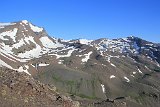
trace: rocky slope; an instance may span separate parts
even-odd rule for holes
[[[72,101],[69,97],[64,96],[56,92],[56,87],[43,84],[38,81],[35,80],[30,76],[29,75],[22,72],[22,73],[8,69],[1,68],[0,71],[0,103],[1,107],[30,107],[28,106],[33,107],[78,107],[80,103]]]
[[[104,106],[108,105],[113,106],[125,106],[129,107],[140,106],[152,106],[154,107],[159,105],[159,91],[160,54],[160,44],[150,42],[133,36],[124,38],[114,39],[110,40],[110,39],[103,38],[96,40],[76,39],[78,40],[67,40],[59,39],[48,36],[44,28],[38,27],[27,21],[23,20],[18,22],[8,23],[0,23],[0,66],[8,68],[20,72],[24,72],[31,76],[35,79],[40,81],[46,84],[55,85],[59,93],[69,93],[75,100],[79,100],[83,106],[87,105],[98,106]]]

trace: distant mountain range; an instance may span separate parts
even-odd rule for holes
[[[99,107],[156,107],[160,106],[160,80],[159,82],[160,74],[160,44],[150,42],[134,36],[124,38],[112,39],[103,38],[95,40],[80,39],[72,40],[65,40],[57,38],[51,37],[48,35],[44,28],[36,26],[26,20],[10,23],[0,23],[0,65],[1,69],[10,69],[14,71],[18,71],[18,73],[25,72],[28,76],[45,84],[54,85],[59,93],[66,94],[74,100],[79,101],[82,107],[94,106]]]

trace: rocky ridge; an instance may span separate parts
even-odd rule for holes
[[[26,107],[30,106],[35,107],[78,107],[79,105],[79,103],[75,101],[72,101],[69,97],[62,95],[57,92],[56,91],[56,87],[43,84],[41,82],[37,81],[27,74],[23,73],[24,72],[20,73],[9,69],[1,68],[0,71],[0,92],[1,90],[0,97],[0,103],[1,107],[10,107],[8,106],[17,107]]]

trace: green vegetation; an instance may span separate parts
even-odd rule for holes
[[[97,97],[93,96],[89,96],[82,94],[78,94],[76,95],[82,98],[93,99],[99,99]]]
[[[160,68],[158,67],[153,70],[156,72],[160,72]]]
[[[62,59],[64,60],[63,63],[63,64],[67,65],[71,65],[73,62],[71,59],[71,58],[66,57]]]
[[[53,73],[52,78],[56,83],[60,83],[63,84],[64,88],[66,88],[69,93],[80,97],[83,98],[93,99],[97,99],[95,92],[96,90],[95,89],[96,85],[95,87],[96,81],[95,79],[89,80],[85,80],[82,78],[79,79],[81,80],[65,80],[61,77],[55,74],[54,75]],[[85,82],[86,82],[88,86],[91,86],[92,91],[91,89],[92,95],[88,96],[90,95],[85,95],[80,93],[80,89]]]
[[[50,68],[44,72],[39,72],[39,74],[34,78],[36,78],[44,82],[44,83],[51,84],[55,85],[58,91],[61,92],[66,92],[80,97],[84,97],[89,99],[93,99],[102,98],[101,96],[102,92],[101,94],[100,80],[99,82],[100,78],[98,80],[98,75],[92,73],[92,75],[88,75],[87,73],[84,73],[80,71],[76,71],[71,69],[67,67],[66,67],[62,69],[53,68],[53,69]],[[76,74],[78,73],[79,75]]]
[[[54,74],[53,76],[52,74],[52,78],[56,81],[61,81],[61,80],[60,76]]]

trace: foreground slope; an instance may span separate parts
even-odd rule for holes
[[[74,102],[68,97],[62,95],[57,92],[56,91],[56,87],[43,84],[38,81],[35,80],[30,76],[24,73],[20,73],[16,71],[10,70],[11,69],[0,68],[0,103],[1,107],[30,107],[28,106],[33,107],[78,107],[78,102]]]

